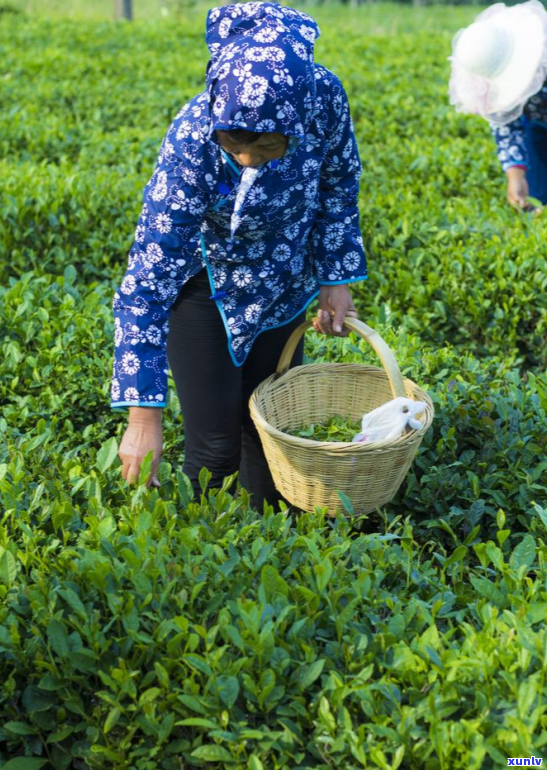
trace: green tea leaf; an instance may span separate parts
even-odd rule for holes
[[[540,622],[547,621],[547,602],[539,602],[537,603],[533,603],[529,605],[527,617],[530,623],[536,623]]]
[[[192,668],[205,674],[208,676],[212,676],[213,672],[211,668],[207,662],[200,656],[196,654],[189,653],[183,656],[183,660]]]
[[[404,618],[402,614],[395,614],[390,620],[388,624],[388,630],[398,639],[402,638],[405,628],[405,623]]]
[[[49,624],[47,632],[50,645],[53,651],[57,654],[62,657],[68,656],[70,651],[68,634],[64,625],[58,619],[52,619]]]
[[[56,697],[47,692],[45,692],[41,681],[40,686],[32,685],[28,685],[23,692],[22,702],[28,714],[33,713],[46,711],[51,708],[52,705],[56,703]]]
[[[19,721],[13,720],[4,723],[2,727],[9,732],[18,735],[23,736],[34,735],[38,733],[37,729],[31,725],[27,723]]]
[[[534,563],[536,556],[536,543],[534,538],[531,534],[527,534],[515,549],[512,554],[509,562],[512,569],[517,571],[522,567],[527,571],[532,565]]]
[[[118,445],[115,438],[111,437],[100,448],[97,453],[96,466],[99,472],[103,473],[111,467],[118,455]]]
[[[4,550],[0,558],[0,582],[5,585],[10,586],[16,581],[19,567],[17,560],[13,554],[8,550]]]
[[[139,705],[141,706],[146,705],[155,701],[161,693],[161,688],[153,687],[148,689],[141,694],[139,698]]]
[[[212,473],[205,468],[202,468],[199,474],[198,481],[201,489],[204,494],[208,488],[212,477]]]
[[[186,508],[193,499],[194,493],[191,482],[188,476],[177,469],[176,475],[178,492],[181,505]]]
[[[208,762],[226,762],[230,763],[235,761],[229,752],[224,748],[220,746],[211,744],[200,747],[192,752],[192,757]]]
[[[141,463],[139,471],[138,481],[138,485],[141,486],[145,485],[147,483],[151,473],[153,461],[153,452],[151,451],[146,454]]]
[[[209,719],[194,717],[188,718],[175,722],[177,726],[188,726],[203,727],[209,730],[218,729],[218,724],[215,722]]]
[[[319,709],[319,716],[322,723],[328,731],[332,734],[336,731],[336,722],[332,714],[329,703],[326,697],[322,696],[320,700]]]
[[[63,275],[64,275],[65,283],[70,285],[74,283],[77,279],[78,275],[76,268],[72,264],[66,265]]]
[[[262,568],[261,575],[261,581],[266,591],[267,596],[272,596],[276,594],[280,594],[284,596],[288,596],[289,589],[287,583],[281,576],[276,568],[272,565],[266,565]]]
[[[303,425],[296,429],[286,429],[284,432],[294,436],[320,442],[351,442],[355,435],[360,432],[361,428],[360,422],[338,415],[334,416],[320,423],[315,424]]]
[[[109,733],[116,725],[121,717],[122,711],[120,707],[113,707],[109,712],[106,719],[104,724],[103,731],[105,735]]]
[[[331,561],[326,557],[320,564],[314,565],[313,569],[318,589],[321,594],[324,591],[331,579],[333,572],[333,567]]]
[[[471,575],[470,581],[477,592],[491,601],[499,607],[503,606],[505,601],[503,594],[492,582],[485,578],[478,578]]]
[[[216,684],[221,701],[230,709],[236,702],[239,692],[239,683],[237,678],[233,676],[221,676],[216,679]]]
[[[160,685],[166,689],[168,689],[170,685],[170,679],[169,674],[165,667],[158,661],[154,662],[154,668],[159,681]]]
[[[207,709],[203,704],[200,699],[195,696],[185,695],[187,694],[182,694],[178,696],[178,700],[182,703],[188,708],[196,713],[201,714],[205,716],[209,713]]]
[[[87,615],[85,608],[78,595],[70,587],[65,589],[60,589],[59,594],[67,603],[71,608],[72,610],[82,617],[86,619]]]
[[[10,760],[3,766],[2,770],[39,770],[46,765],[48,761],[47,759],[32,757],[18,757]]]
[[[343,506],[345,511],[351,516],[355,516],[356,514],[353,504],[351,500],[347,494],[339,490],[336,490],[336,494],[337,494]]]
[[[322,673],[325,663],[325,659],[315,660],[312,664],[302,665],[297,672],[297,682],[300,690],[303,691],[307,689]]]
[[[50,734],[47,739],[48,744],[60,743],[73,734],[74,730],[72,726],[67,725],[59,730]]]
[[[543,507],[536,503],[534,503],[534,509],[536,513],[542,522],[547,530],[547,508]]]
[[[444,571],[449,566],[455,563],[463,561],[467,553],[467,546],[461,545],[455,549],[451,555],[445,562],[443,566]]]
[[[519,714],[524,719],[530,714],[538,691],[537,683],[534,678],[530,678],[520,683],[518,690],[518,699],[517,699]]]

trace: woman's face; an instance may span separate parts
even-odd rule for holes
[[[245,167],[257,167],[273,160],[282,158],[287,148],[288,141],[288,137],[280,133],[275,132],[269,133],[265,133],[257,140],[250,144],[240,143],[231,138],[228,132],[217,129],[216,133],[219,144],[228,154],[234,157],[239,164]]]

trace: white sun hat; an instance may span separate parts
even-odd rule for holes
[[[547,12],[539,0],[529,0],[516,6],[508,7],[503,3],[497,3],[480,14],[473,24],[457,33],[453,40],[452,69],[449,88],[450,101],[460,112],[480,114],[496,125],[505,125],[520,116],[528,99],[541,89],[547,77]]]

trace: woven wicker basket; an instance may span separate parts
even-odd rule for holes
[[[362,515],[390,501],[400,487],[434,415],[433,404],[428,395],[409,379],[403,378],[393,353],[381,337],[364,323],[347,317],[344,324],[367,341],[377,353],[384,368],[355,364],[317,363],[289,368],[297,344],[311,322],[306,320],[291,335],[280,358],[277,372],[262,382],[254,391],[250,400],[250,412],[259,434],[276,487],[286,500],[303,510],[312,510],[317,506],[328,509],[332,516],[343,509],[338,490],[350,497],[356,515]],[[423,424],[422,430],[411,430],[393,442],[379,442],[372,445],[341,442],[319,442],[289,435],[285,432],[326,420],[337,414],[360,422],[361,416],[397,396],[405,396],[427,403],[427,409],[419,418]]]

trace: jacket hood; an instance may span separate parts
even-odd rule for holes
[[[302,139],[311,120],[315,94],[314,44],[320,33],[317,23],[308,15],[272,2],[252,2],[215,8],[209,12],[207,19],[206,40],[211,56],[206,75],[211,121],[210,131],[240,128],[260,132],[277,132]]]

